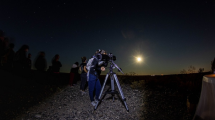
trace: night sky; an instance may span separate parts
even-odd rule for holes
[[[76,0],[28,0],[24,1],[16,0],[1,0],[0,5],[0,29],[4,31],[7,37],[11,38],[9,41],[15,43],[15,52],[24,44],[28,44],[30,48],[28,52],[32,54],[32,62],[41,50],[46,53],[46,59],[50,67],[51,61],[55,54],[59,54],[62,65],[61,72],[69,72],[72,65],[75,61],[81,62],[81,57],[85,56],[88,58],[94,54],[97,49],[103,49],[114,54],[118,59],[114,62],[122,69],[124,73],[134,72],[138,74],[150,75],[171,74],[179,74],[181,70],[186,69],[191,65],[196,67],[196,73],[200,67],[206,71],[210,71],[211,63],[215,56],[215,2],[206,0],[197,0],[193,1],[185,0],[171,0],[167,1],[159,0],[142,0],[138,2],[132,1],[107,1],[103,0],[99,2]],[[143,61],[139,63],[135,60],[137,56],[141,56]]]

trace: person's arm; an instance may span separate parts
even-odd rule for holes
[[[105,67],[103,66],[97,66],[96,69],[98,71],[105,71]]]
[[[105,71],[105,67],[102,66],[102,67],[98,65],[98,60],[94,59],[92,63],[93,67],[94,65],[93,69],[95,69],[97,71]]]
[[[98,60],[94,59],[93,63],[95,71],[96,70],[97,71],[101,71],[101,66],[98,65]]]
[[[81,67],[79,67],[79,71],[81,71]]]
[[[84,66],[84,70],[87,74],[88,71],[86,70],[86,66]]]

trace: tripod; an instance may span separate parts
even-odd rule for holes
[[[123,73],[121,69],[112,61],[110,63],[109,73],[107,73],[105,79],[101,90],[99,96],[98,101],[94,109],[95,110],[96,110],[98,106],[101,101],[101,97],[105,86],[108,78],[110,75],[111,83],[111,89],[110,91],[106,91],[104,96],[107,94],[111,94],[114,102],[114,95],[117,94],[119,93],[116,91],[115,92],[114,85],[114,79],[116,83],[121,96],[122,100],[124,103],[126,110],[129,111],[129,110],[126,103],[126,99],[123,94],[120,84],[117,77],[116,73],[113,72],[113,69],[116,67],[118,70],[119,71],[122,73]]]

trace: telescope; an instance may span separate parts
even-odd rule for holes
[[[108,79],[108,77],[110,77],[111,83],[111,90],[108,89],[104,94],[104,96],[107,94],[111,94],[112,96],[113,102],[114,100],[114,96],[115,94],[119,94],[120,92],[121,97],[121,101],[122,100],[127,111],[129,111],[128,106],[127,108],[126,98],[125,98],[123,93],[119,82],[117,77],[116,73],[113,72],[114,67],[115,68],[119,69],[117,70],[123,74],[122,69],[118,67],[116,63],[113,62],[116,60],[116,56],[115,56],[111,53],[107,54],[109,55],[97,53],[96,56],[99,61],[98,65],[101,66],[105,66],[106,68],[109,62],[110,64],[109,71],[106,75],[104,82],[99,95],[98,101],[94,109],[95,110],[96,110],[99,104],[102,100],[103,96],[102,98],[102,94],[104,90],[104,88]],[[114,84],[115,82],[118,88],[119,92],[117,91],[115,90],[115,86]]]

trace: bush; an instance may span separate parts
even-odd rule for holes
[[[145,80],[141,80],[139,81],[133,81],[130,86],[131,86],[132,89],[142,89],[143,88],[145,84]]]
[[[131,83],[136,81],[135,78],[136,73],[135,72],[131,72],[129,73],[125,73],[124,75],[120,75],[119,74],[118,79],[120,83],[121,84],[133,84]]]

